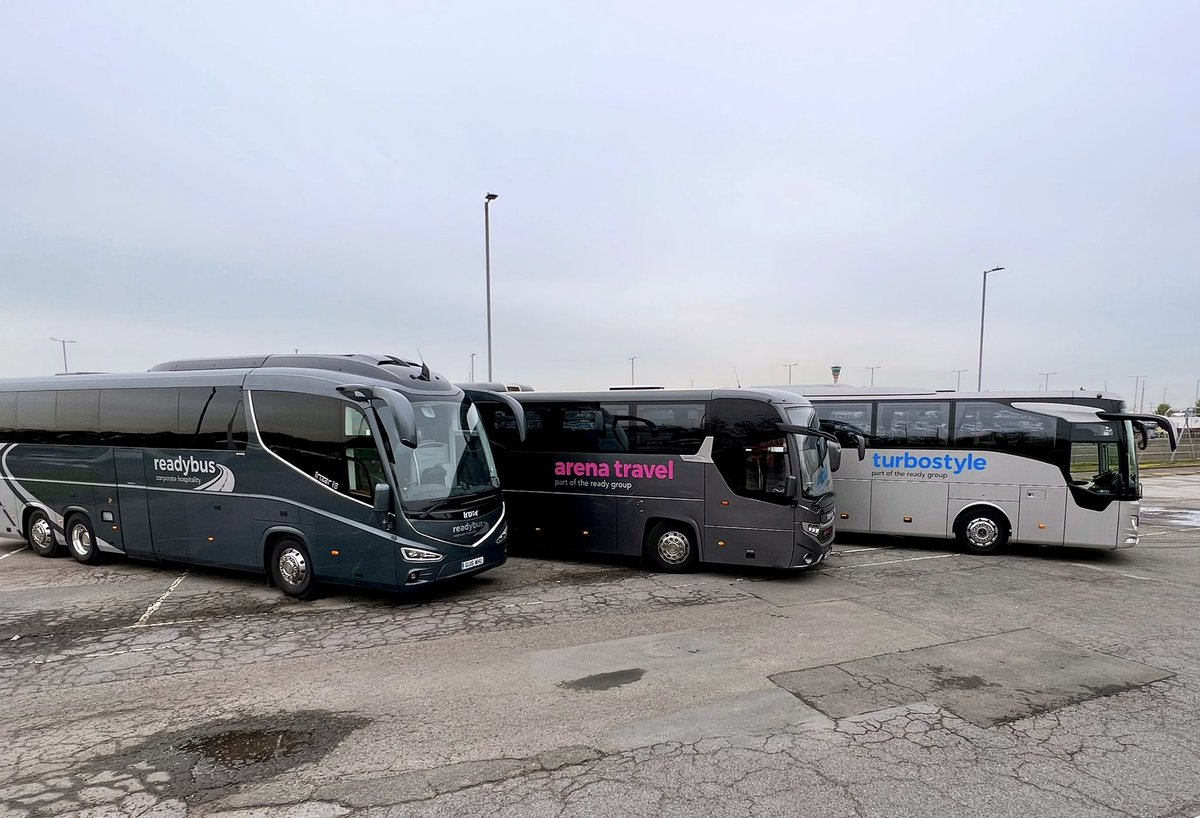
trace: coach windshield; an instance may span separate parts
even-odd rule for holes
[[[499,492],[499,482],[489,442],[476,408],[468,397],[455,400],[413,400],[417,447],[400,446],[392,449],[403,504],[406,510],[421,512],[446,505],[443,501],[459,498],[464,500],[484,494]]]

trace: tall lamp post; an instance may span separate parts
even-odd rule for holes
[[[870,371],[870,386],[873,387],[874,385],[875,370],[882,367],[877,365],[878,366],[870,366],[864,367]]]
[[[788,375],[788,385],[792,385],[792,368],[799,363],[791,363],[782,365],[787,369]]]
[[[636,383],[634,364],[635,361],[638,356],[632,356],[627,359],[630,361],[631,371],[631,385],[635,385]]]
[[[961,375],[965,372],[970,370],[964,369],[951,370],[957,375],[956,386],[956,391],[961,391]]]
[[[473,384],[475,381],[475,361],[476,353],[470,353],[470,380]]]
[[[66,345],[72,343],[76,343],[76,340],[55,338],[51,337],[50,340],[60,343],[62,345],[63,361],[63,370],[64,374],[71,372],[68,365]]]
[[[1048,391],[1049,387],[1049,377],[1052,375],[1057,374],[1057,372],[1041,372],[1037,374],[1044,376],[1044,382],[1043,391]]]
[[[488,369],[488,381],[492,383],[493,375],[492,330],[491,307],[490,274],[490,203],[499,196],[490,192],[485,195],[484,213],[485,217],[485,266],[486,300],[487,349]]]
[[[979,357],[977,387],[977,391],[982,392],[982,375],[984,340],[984,329],[986,306],[986,298],[987,276],[991,273],[1006,269],[998,266],[983,272],[983,285],[981,307],[980,338],[979,349]]]

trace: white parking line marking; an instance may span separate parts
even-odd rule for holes
[[[169,596],[182,582],[188,574],[188,570],[181,574],[158,599],[152,604],[147,609],[133,627],[144,626],[149,618],[154,614]]]
[[[912,561],[958,557],[963,556],[959,554],[941,554],[935,555],[907,558],[858,564],[854,565],[837,566],[826,569],[828,570],[844,570],[893,564]]]
[[[848,554],[855,553],[878,550],[887,550],[888,547],[866,547],[862,548],[845,550],[840,550],[833,552],[837,554]]]
[[[6,559],[16,553],[26,550],[29,546],[24,546],[15,550],[2,555],[0,555],[0,560]]]
[[[1155,578],[1147,577],[1121,572],[1108,570],[1098,566],[1076,563],[1070,563],[1071,566],[1078,567],[1100,572],[1138,580],[1151,581],[1161,581]]]

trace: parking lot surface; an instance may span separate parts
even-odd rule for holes
[[[631,564],[514,557],[502,568],[422,599],[333,589],[313,603],[290,601],[257,578],[200,569],[113,560],[95,567],[38,558],[16,541],[0,541],[0,816],[556,816],[809,815],[832,816],[1198,816],[1200,804],[1200,473],[1148,476],[1140,546],[1115,553],[1029,548],[989,557],[961,554],[941,541],[843,540],[820,570],[788,576],[710,570],[683,576],[650,574]]]

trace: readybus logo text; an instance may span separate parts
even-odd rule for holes
[[[218,492],[233,492],[236,479],[230,469],[212,460],[203,460],[193,457],[180,456],[173,458],[157,458],[153,459],[154,477],[156,482],[190,488],[194,490]]]

